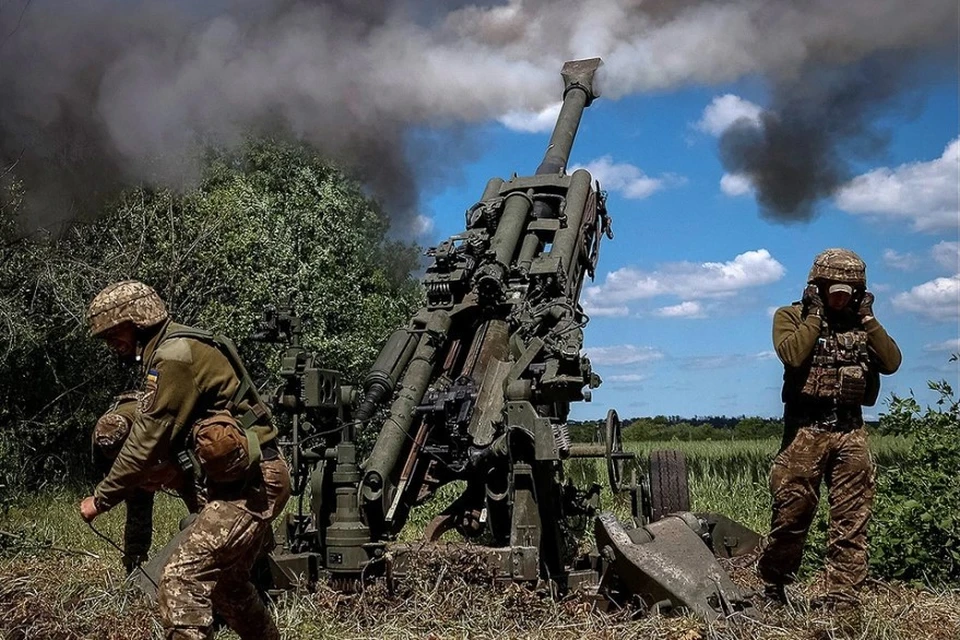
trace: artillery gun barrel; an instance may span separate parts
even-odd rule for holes
[[[565,170],[584,109],[600,94],[595,88],[595,74],[601,63],[599,58],[566,62],[561,71],[564,83],[563,105],[536,177],[518,178],[506,182],[495,178],[486,185],[481,202],[487,203],[502,198],[500,213],[486,252],[473,277],[473,290],[481,306],[492,312],[506,299],[506,284],[519,253],[526,263],[549,257],[567,274],[578,268],[578,242],[581,235],[585,207],[592,192],[590,174],[583,170],[566,177]],[[374,540],[379,538],[387,512],[384,508],[396,492],[400,461],[412,444],[417,423],[417,410],[431,384],[444,353],[453,321],[453,314],[437,308],[419,318],[424,333],[399,330],[391,337],[365,381],[363,399],[355,417],[364,420],[373,416],[376,408],[391,395],[393,400],[374,447],[364,464],[359,496]],[[509,327],[503,318],[490,317],[473,328],[475,332],[461,375],[469,375],[483,390],[476,400],[478,407],[467,429],[474,441],[487,446],[494,437],[494,425],[503,409],[503,384],[510,371]],[[525,234],[532,219],[557,219],[556,227],[547,226]],[[548,238],[553,241],[549,256],[538,256]],[[580,289],[578,277],[572,289]]]
[[[560,72],[564,81],[563,104],[542,162],[536,171],[536,175],[562,174],[565,170],[583,112],[599,95],[595,81],[595,75],[601,64],[599,57],[566,62]],[[542,201],[535,202],[526,191],[517,190],[507,194],[498,226],[490,244],[495,260],[484,267],[478,274],[478,291],[487,297],[495,297],[502,292],[503,283],[517,250],[531,214],[536,218],[555,217],[556,212],[549,212],[549,205]],[[580,212],[572,214],[577,218],[569,223],[567,233],[560,233],[560,250],[551,254],[555,257],[561,256],[564,266],[569,269],[573,263],[569,255],[580,232],[579,225]],[[583,171],[584,176],[572,191],[568,210],[582,209],[590,188],[590,175]],[[535,236],[527,245],[522,257],[531,259],[536,247]],[[483,197],[491,195],[490,184]]]
[[[536,171],[537,175],[560,173],[565,170],[584,109],[599,95],[599,91],[595,86],[595,74],[601,63],[600,57],[566,62],[561,71],[565,86],[562,106],[543,160]]]

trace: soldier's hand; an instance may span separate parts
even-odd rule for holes
[[[824,303],[820,295],[818,286],[814,284],[809,284],[805,289],[803,294],[802,301],[809,314],[813,314],[819,317],[823,316]]]
[[[874,317],[873,304],[875,300],[875,296],[870,291],[864,292],[862,300],[860,302],[858,312],[862,320],[866,320]]]
[[[89,496],[82,501],[79,508],[81,516],[86,522],[91,522],[100,514],[93,496]]]

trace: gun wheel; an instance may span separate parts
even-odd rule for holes
[[[623,455],[623,449],[621,427],[621,422],[617,413],[614,409],[610,409],[606,417],[604,434],[605,456],[607,464],[608,478],[611,490],[615,494],[619,493],[622,489],[625,468],[627,459]]]
[[[687,468],[684,454],[676,450],[658,450],[650,453],[649,478],[651,513],[651,521],[656,521],[671,513],[690,510],[690,499]]]

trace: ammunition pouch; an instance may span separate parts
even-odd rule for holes
[[[837,401],[842,404],[852,404],[861,405],[864,399],[866,388],[866,375],[864,369],[858,365],[851,366],[842,366],[837,371]]]
[[[245,479],[249,471],[261,458],[261,452],[258,436],[253,430],[242,430],[235,418],[228,412],[218,412],[198,422],[192,427],[191,436],[194,452],[199,466],[212,482],[227,483]]]

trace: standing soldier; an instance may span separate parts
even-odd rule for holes
[[[136,281],[123,281],[107,287],[92,300],[87,315],[92,335],[103,339],[119,356],[140,362],[144,382],[134,423],[106,478],[80,506],[81,514],[88,522],[151,482],[158,465],[172,463],[186,469],[198,468],[205,477],[207,501],[163,569],[157,598],[168,640],[204,640],[213,622],[214,609],[244,640],[280,638],[277,628],[250,580],[251,567],[270,535],[270,523],[282,510],[290,494],[290,473],[275,444],[276,429],[231,341],[208,332],[172,322],[162,300],[151,287]]]
[[[865,263],[854,252],[844,249],[826,249],[815,258],[801,302],[777,309],[773,323],[773,345],[784,366],[784,437],[770,475],[773,508],[771,530],[758,564],[759,575],[767,584],[767,594],[785,602],[785,585],[793,581],[800,565],[805,539],[817,509],[821,482],[827,481],[830,521],[826,557],[826,604],[856,603],[855,591],[867,576],[867,547],[866,532],[875,491],[874,472],[860,407],[875,405],[880,389],[879,374],[893,374],[902,363],[899,348],[873,315],[874,295],[866,290]]]

